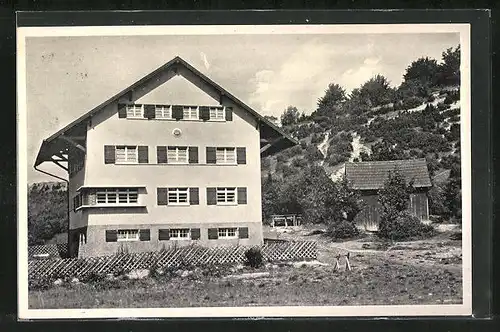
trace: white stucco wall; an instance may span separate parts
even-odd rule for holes
[[[140,202],[146,205],[147,213],[122,208],[118,209],[108,208],[90,212],[87,225],[122,225],[142,223],[225,223],[250,222],[261,223],[261,192],[259,131],[255,119],[245,111],[229,104],[224,106],[233,106],[233,121],[221,122],[149,120],[144,119],[124,119],[118,118],[116,102],[93,118],[87,134],[87,149],[84,186],[115,186],[132,185],[145,186],[147,194],[141,195]],[[149,164],[124,165],[104,164],[104,145],[147,145],[149,149]],[[191,206],[157,206],[156,187],[198,187],[200,204]],[[198,146],[199,164],[179,165],[157,164],[156,149],[158,145]],[[206,188],[219,186],[247,187],[247,204],[234,206],[208,206],[206,202]],[[207,165],[205,153],[207,146],[246,147],[246,165]],[[172,132],[176,127],[182,131],[181,137],[174,137]]]

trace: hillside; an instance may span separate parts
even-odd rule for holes
[[[429,58],[418,59],[409,64],[400,87],[392,87],[384,76],[376,75],[348,95],[340,85],[332,83],[328,86],[324,96],[318,100],[317,108],[308,116],[292,106],[288,107],[281,116],[282,128],[300,141],[300,145],[262,159],[263,188],[267,188],[265,183],[272,180],[275,187],[301,177],[304,168],[320,166],[332,180],[337,181],[343,175],[345,162],[426,158],[431,176],[438,173],[450,175],[447,179],[441,180],[431,193],[430,213],[449,217],[460,218],[460,91],[458,83],[460,79],[459,61],[460,47],[444,51],[441,63]],[[283,213],[287,211],[282,205],[280,208],[264,206],[264,215],[275,212]],[[447,197],[450,206],[444,207],[442,201]]]

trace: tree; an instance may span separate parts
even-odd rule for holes
[[[439,68],[440,74],[440,85],[456,85],[460,84],[460,44],[455,49],[449,48],[442,53],[442,63]]]
[[[357,96],[362,102],[367,103],[371,107],[379,106],[390,103],[394,98],[394,90],[390,86],[390,82],[383,76],[379,74],[373,77],[362,85],[358,92],[356,92]]]
[[[262,206],[263,220],[269,220],[273,214],[277,214],[279,210],[279,181],[274,179],[270,173],[269,173],[267,177],[262,181]]]
[[[389,173],[389,176],[385,183],[383,188],[379,192],[379,196],[378,200],[382,207],[378,235],[383,238],[394,240],[402,240],[415,237],[428,236],[434,233],[434,227],[421,223],[419,218],[411,214],[407,209],[410,195],[414,192],[413,181],[407,181],[403,175],[397,170]]]
[[[404,77],[405,82],[409,81],[414,80],[418,81],[424,85],[430,86],[434,86],[438,83],[439,66],[436,60],[428,57],[423,57],[412,62],[407,68]]]
[[[413,181],[406,181],[405,177],[401,174],[399,170],[389,171],[388,179],[385,182],[383,188],[378,191],[378,200],[381,205],[383,210],[382,213],[388,218],[392,218],[397,214],[407,209],[410,195],[414,192]]]
[[[270,115],[272,116],[267,115],[263,117],[268,120],[274,124],[277,125],[279,124],[278,118],[274,116]]]
[[[324,96],[320,98],[317,103],[317,111],[314,113],[317,115],[324,115],[331,116],[338,115],[341,109],[340,105],[347,99],[345,90],[338,84],[331,83],[326,91]]]
[[[286,126],[296,124],[298,121],[300,114],[297,108],[293,106],[288,106],[286,110],[283,113],[280,118],[282,126]]]

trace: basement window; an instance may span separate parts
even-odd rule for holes
[[[218,238],[221,239],[231,239],[238,238],[238,229],[236,228],[218,228]]]
[[[169,229],[169,236],[170,240],[188,240],[191,238],[190,233],[190,229],[188,228],[184,229]]]
[[[118,230],[117,235],[117,241],[139,241],[139,230],[137,229],[130,229],[128,230]]]

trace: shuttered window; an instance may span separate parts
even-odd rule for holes
[[[130,163],[138,163],[138,151],[137,146],[116,146],[115,151],[115,163],[121,163],[125,164]]]
[[[168,205],[189,205],[189,189],[187,188],[168,188],[167,194],[168,200]]]
[[[238,238],[238,228],[233,227],[231,228],[218,228],[218,238],[221,239],[231,239]]]
[[[236,188],[234,187],[221,187],[216,189],[217,205],[231,205],[236,204]]]
[[[166,106],[162,105],[156,105],[155,110],[155,118],[160,119],[173,119],[172,114],[172,108],[170,105]]]
[[[168,163],[177,164],[187,164],[188,162],[188,148],[186,147],[181,147],[169,146],[167,150],[167,161]]]
[[[139,230],[137,229],[126,229],[124,230],[118,230],[117,233],[117,241],[121,242],[122,241],[139,241]]]
[[[216,164],[236,164],[236,149],[234,148],[225,147],[223,148],[217,148],[216,151]]]
[[[126,108],[126,112],[127,118],[144,118],[144,106],[142,105],[127,105]]]
[[[209,116],[210,120],[215,121],[224,121],[225,119],[225,115],[224,108],[222,107],[210,107],[209,110]]]
[[[169,229],[169,239],[172,240],[187,240],[191,239],[190,229],[188,228],[184,228],[180,229]]]
[[[186,120],[197,120],[199,119],[198,108],[197,106],[184,106],[183,109],[183,119]]]
[[[105,205],[108,204],[134,204],[138,203],[138,189],[125,188],[121,189],[99,189],[96,193],[96,204],[101,204]]]

